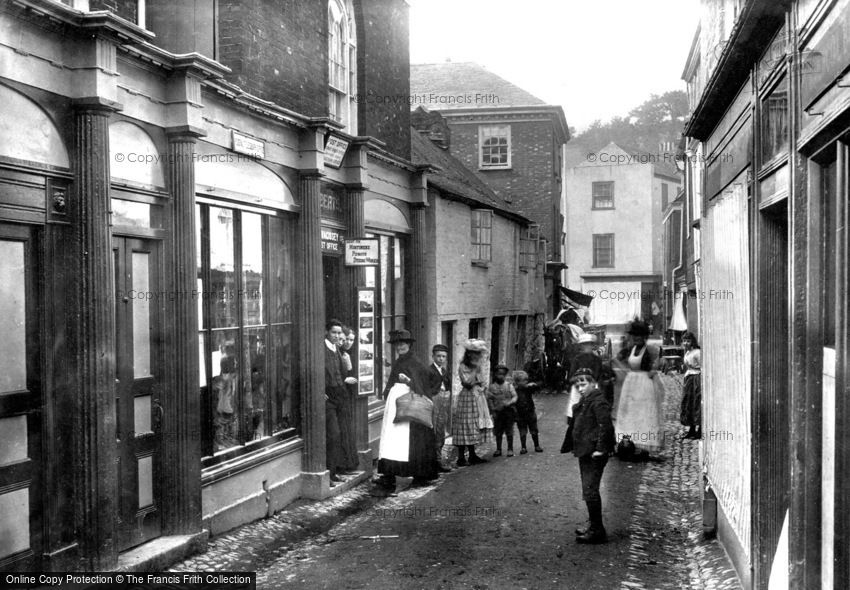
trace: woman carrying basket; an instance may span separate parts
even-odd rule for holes
[[[381,475],[376,492],[382,496],[394,492],[396,485],[395,480],[396,476],[413,477],[413,485],[426,485],[438,477],[438,464],[436,458],[436,442],[433,428],[411,421],[395,422],[396,412],[396,400],[411,391],[426,396],[428,379],[426,369],[414,356],[411,350],[411,344],[415,341],[408,330],[399,330],[390,332],[390,343],[394,346],[398,356],[394,362],[383,395],[385,402],[379,450],[378,471]]]

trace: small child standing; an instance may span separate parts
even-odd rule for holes
[[[582,494],[587,507],[589,518],[589,527],[576,530],[576,542],[586,544],[598,544],[607,542],[607,536],[602,520],[602,502],[599,490],[603,472],[608,460],[608,454],[614,450],[614,430],[611,417],[611,407],[605,396],[597,386],[597,377],[590,368],[581,368],[574,373],[573,379],[581,396],[580,400],[573,408],[572,441],[572,452],[578,458],[582,485]]]
[[[538,431],[536,410],[533,398],[533,393],[540,387],[535,383],[530,383],[528,374],[524,371],[515,371],[513,375],[514,387],[516,391],[517,399],[516,406],[517,424],[519,432],[521,447],[520,454],[525,454],[528,452],[526,446],[526,437],[530,429],[535,452],[544,452],[539,443],[539,435]]]
[[[492,456],[497,457],[502,455],[502,435],[505,434],[507,439],[507,457],[513,457],[513,432],[516,415],[515,404],[517,400],[517,394],[512,384],[506,381],[506,377],[509,370],[506,365],[498,364],[494,371],[494,379],[487,391],[487,397],[489,408],[493,414],[494,430],[497,449]]]

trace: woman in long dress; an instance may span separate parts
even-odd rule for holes
[[[457,467],[488,462],[476,454],[475,446],[484,442],[488,428],[492,428],[492,422],[487,407],[481,366],[484,353],[489,349],[483,340],[471,339],[463,343],[466,351],[458,369],[461,388],[453,409],[451,430],[452,440],[458,451]],[[469,460],[466,459],[465,449],[469,449]]]
[[[411,344],[415,341],[408,330],[397,330],[390,333],[390,343],[394,345],[398,355],[392,366],[388,381],[383,393],[385,402],[379,450],[378,472],[381,476],[378,484],[384,494],[394,492],[396,485],[395,476],[413,477],[413,485],[425,485],[438,477],[438,465],[436,457],[436,441],[433,429],[411,421],[395,423],[396,407],[396,399],[412,390],[421,395],[428,395],[428,379],[426,369],[411,353]]]
[[[633,346],[621,350],[620,357],[627,362],[629,369],[622,386],[616,417],[616,434],[618,440],[628,435],[637,448],[653,453],[663,449],[664,439],[662,404],[663,391],[656,383],[654,365],[657,354],[645,343],[650,331],[644,322],[635,320],[627,332],[631,337]]]
[[[693,333],[687,331],[682,338],[682,344],[685,350],[683,362],[686,369],[683,386],[683,396],[681,404],[680,421],[684,426],[688,426],[689,430],[683,438],[692,439],[698,439],[702,437],[701,430],[701,407],[702,403],[701,386],[701,352],[696,338]]]

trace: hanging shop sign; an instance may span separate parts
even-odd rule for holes
[[[368,396],[374,393],[375,388],[375,289],[358,289],[358,391],[360,395]]]
[[[378,238],[367,238],[363,239],[353,239],[345,241],[344,252],[346,266],[377,266],[380,264],[379,251],[380,242]]]
[[[333,168],[340,168],[347,150],[351,142],[333,135],[328,135],[325,143],[324,162],[325,165]]]
[[[232,130],[232,148],[234,152],[244,154],[259,159],[265,159],[264,142]]]
[[[321,226],[321,250],[323,254],[342,255],[344,240],[340,230],[324,226]]]

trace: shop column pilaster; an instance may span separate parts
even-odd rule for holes
[[[185,534],[199,531],[201,527],[201,495],[200,400],[198,390],[198,302],[192,295],[197,289],[196,231],[195,200],[195,180],[194,157],[197,140],[201,133],[188,127],[168,129],[168,175],[172,201],[170,236],[171,247],[166,258],[169,262],[168,277],[174,296],[167,298],[169,324],[172,329],[166,330],[168,361],[172,391],[160,402],[164,407],[162,428],[165,435],[163,439],[163,511],[165,531],[169,534]]]
[[[427,291],[429,287],[427,279],[427,258],[428,249],[426,207],[424,204],[412,204],[410,208],[413,233],[411,237],[411,254],[410,259],[411,265],[408,269],[410,276],[410,290],[408,298],[409,304],[410,331],[417,340],[414,346],[418,355],[423,358],[427,358],[430,353],[428,339],[429,335],[428,324],[429,315]]]
[[[299,190],[301,209],[297,242],[298,262],[297,300],[299,309],[297,325],[299,352],[299,379],[301,395],[301,432],[304,442],[302,465],[304,481],[304,495],[311,498],[319,498],[326,494],[329,484],[329,473],[326,468],[324,356],[323,342],[325,305],[321,247],[321,222],[320,201],[321,173],[302,173],[299,182]]]
[[[355,436],[360,470],[369,472],[372,468],[372,455],[369,445],[368,422],[368,397],[357,394],[354,404],[354,420]],[[346,205],[346,222],[347,228],[346,235],[347,239],[362,237],[366,234],[364,208],[364,188],[349,188],[347,192]],[[359,336],[358,316],[359,312],[358,297],[358,288],[365,283],[365,273],[364,269],[357,267],[346,268],[346,283],[352,287],[349,297],[350,306],[349,317],[354,330]],[[354,356],[352,360],[354,367],[358,367],[359,356]],[[359,338],[358,336],[357,353],[359,355]]]
[[[77,393],[75,401],[77,429],[74,441],[76,518],[81,548],[81,568],[96,571],[109,569],[117,562],[116,517],[117,505],[116,390],[115,386],[116,372],[114,268],[109,220],[110,208],[109,118],[120,107],[114,102],[96,97],[74,101],[73,202],[70,206],[74,228],[73,251],[75,283],[73,293],[77,312],[73,315]]]

